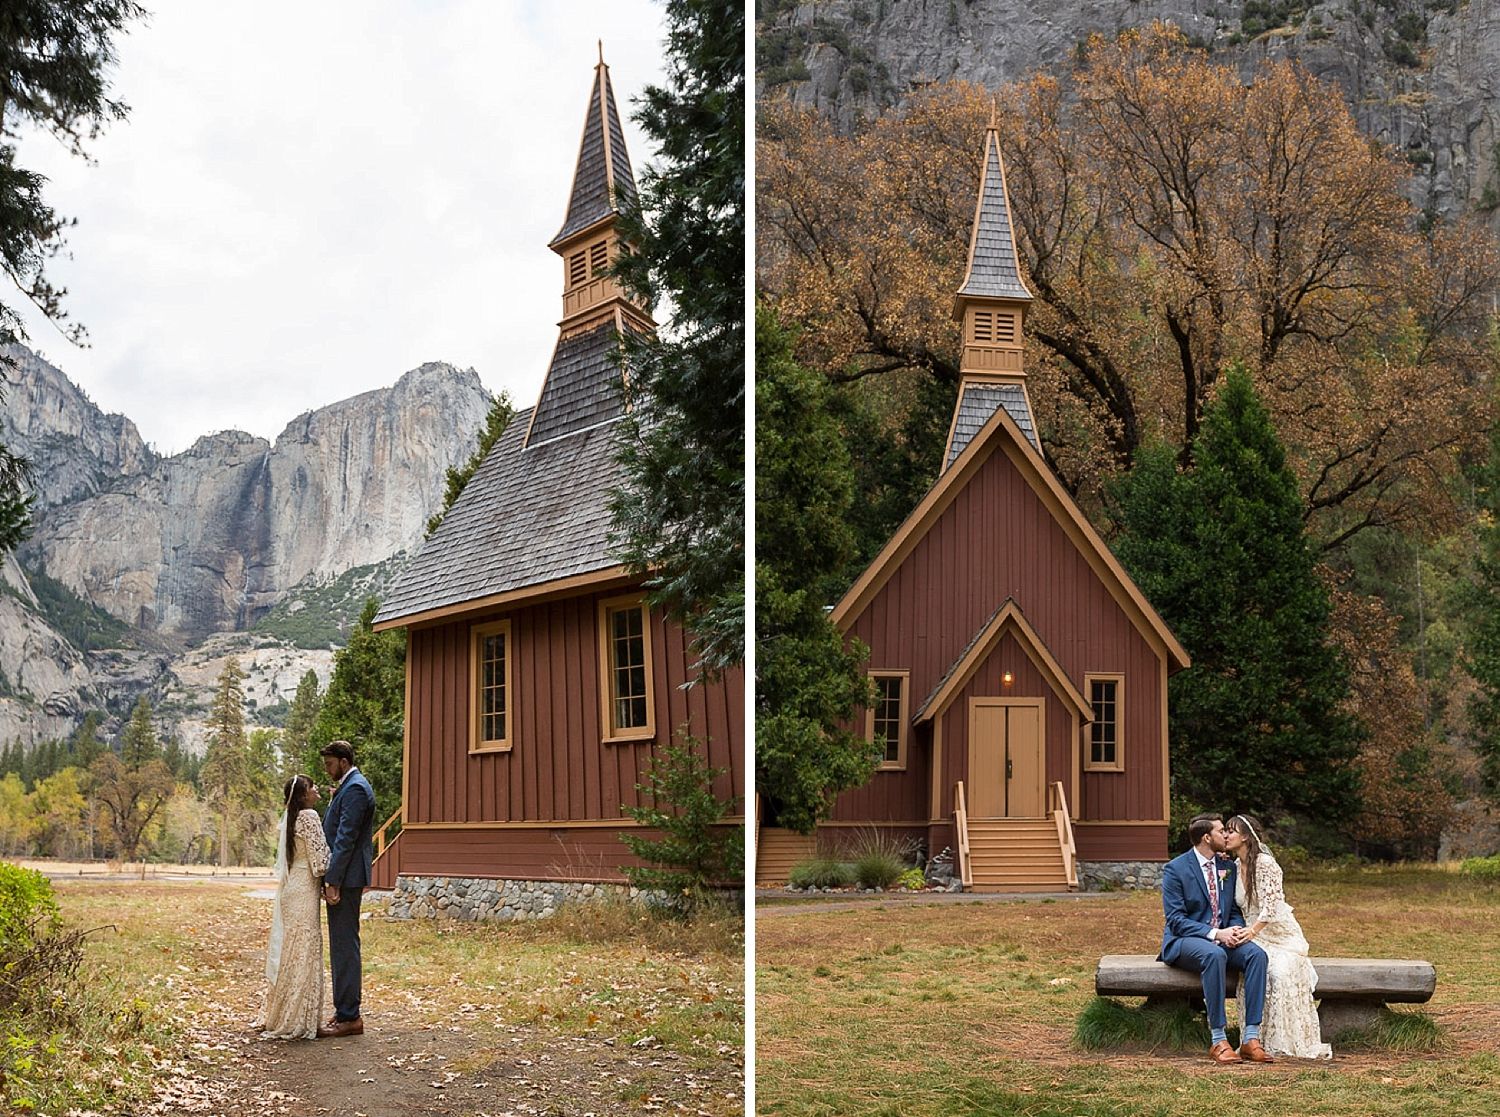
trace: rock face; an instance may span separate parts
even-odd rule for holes
[[[859,122],[899,107],[915,91],[934,82],[960,78],[994,87],[1043,69],[1064,74],[1091,33],[1109,36],[1159,20],[1173,22],[1191,39],[1250,78],[1263,59],[1296,58],[1322,79],[1339,85],[1364,132],[1405,152],[1414,169],[1411,196],[1420,207],[1446,216],[1467,209],[1500,223],[1500,5],[1479,0],[1334,0],[1322,3],[1247,3],[1242,0],[1065,0],[1040,5],[1024,0],[772,0],[759,6],[757,57],[759,97],[813,106],[848,131]]]
[[[393,387],[372,391],[297,417],[273,443],[232,430],[205,436],[182,454],[162,459],[149,451],[128,419],[102,413],[53,366],[28,354],[20,365],[20,382],[0,423],[0,438],[36,462],[39,485],[37,528],[20,556],[117,618],[150,632],[194,642],[213,632],[243,630],[299,583],[388,558],[419,543],[426,519],[441,503],[445,471],[468,457],[490,402],[475,372],[433,362],[407,373]]]

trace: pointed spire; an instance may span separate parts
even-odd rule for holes
[[[553,247],[609,217],[621,214],[636,196],[636,186],[610,81],[608,66],[603,62],[602,39],[599,44],[599,60],[587,110],[566,220],[549,246]]]
[[[1008,205],[995,108],[993,101],[991,121],[986,133],[984,166],[965,279],[957,296],[977,296],[1029,301],[1033,298],[1021,279]]]

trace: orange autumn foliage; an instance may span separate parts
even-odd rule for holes
[[[1495,367],[1485,333],[1500,266],[1490,236],[1471,225],[1428,226],[1402,194],[1407,167],[1360,132],[1338,92],[1291,62],[1267,62],[1250,84],[1187,45],[1177,29],[1161,24],[1114,40],[1092,39],[1078,70],[1065,81],[1041,74],[997,93],[959,82],[936,86],[852,136],[841,136],[815,114],[787,107],[764,108],[757,169],[759,286],[785,320],[801,326],[801,359],[841,381],[912,372],[956,383],[959,334],[949,312],[963,271],[973,217],[983,131],[994,113],[1000,130],[1018,252],[1035,301],[1028,314],[1026,368],[1047,455],[1073,490],[1087,497],[1149,440],[1166,439],[1189,457],[1202,409],[1231,361],[1246,365],[1292,454],[1315,538],[1330,549],[1372,525],[1433,532],[1453,521],[1450,483],[1462,453],[1479,448],[1490,419],[1486,383]]]

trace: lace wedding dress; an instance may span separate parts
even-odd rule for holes
[[[267,981],[261,1039],[315,1038],[322,1014],[324,980],[323,945],[320,912],[320,881],[330,859],[320,817],[313,809],[303,809],[296,818],[294,852],[288,864],[285,848],[285,825],[283,820],[278,861],[279,885],[268,952]]]
[[[1244,871],[1237,874],[1236,901],[1248,927],[1263,919],[1266,924],[1254,940],[1268,956],[1266,1000],[1260,1039],[1269,1053],[1302,1058],[1331,1059],[1331,1046],[1322,1042],[1318,1015],[1313,999],[1318,977],[1309,959],[1309,947],[1293,911],[1285,899],[1283,871],[1273,856],[1263,850],[1256,862],[1258,904],[1250,904],[1246,891]]]

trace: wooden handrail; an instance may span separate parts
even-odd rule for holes
[[[387,844],[386,834],[390,827],[403,817],[404,811],[404,803],[377,829],[374,836],[375,855],[378,859],[384,852]]]
[[[957,781],[955,791],[955,817],[958,863],[961,883],[966,887],[972,886],[973,882],[968,833],[968,821],[964,785],[962,781]]]
[[[1076,848],[1064,789],[1061,782],[1054,782],[1050,787],[1053,817],[1056,825],[1065,871],[1065,876],[1070,888],[1076,888],[1078,884],[1076,872]]]

